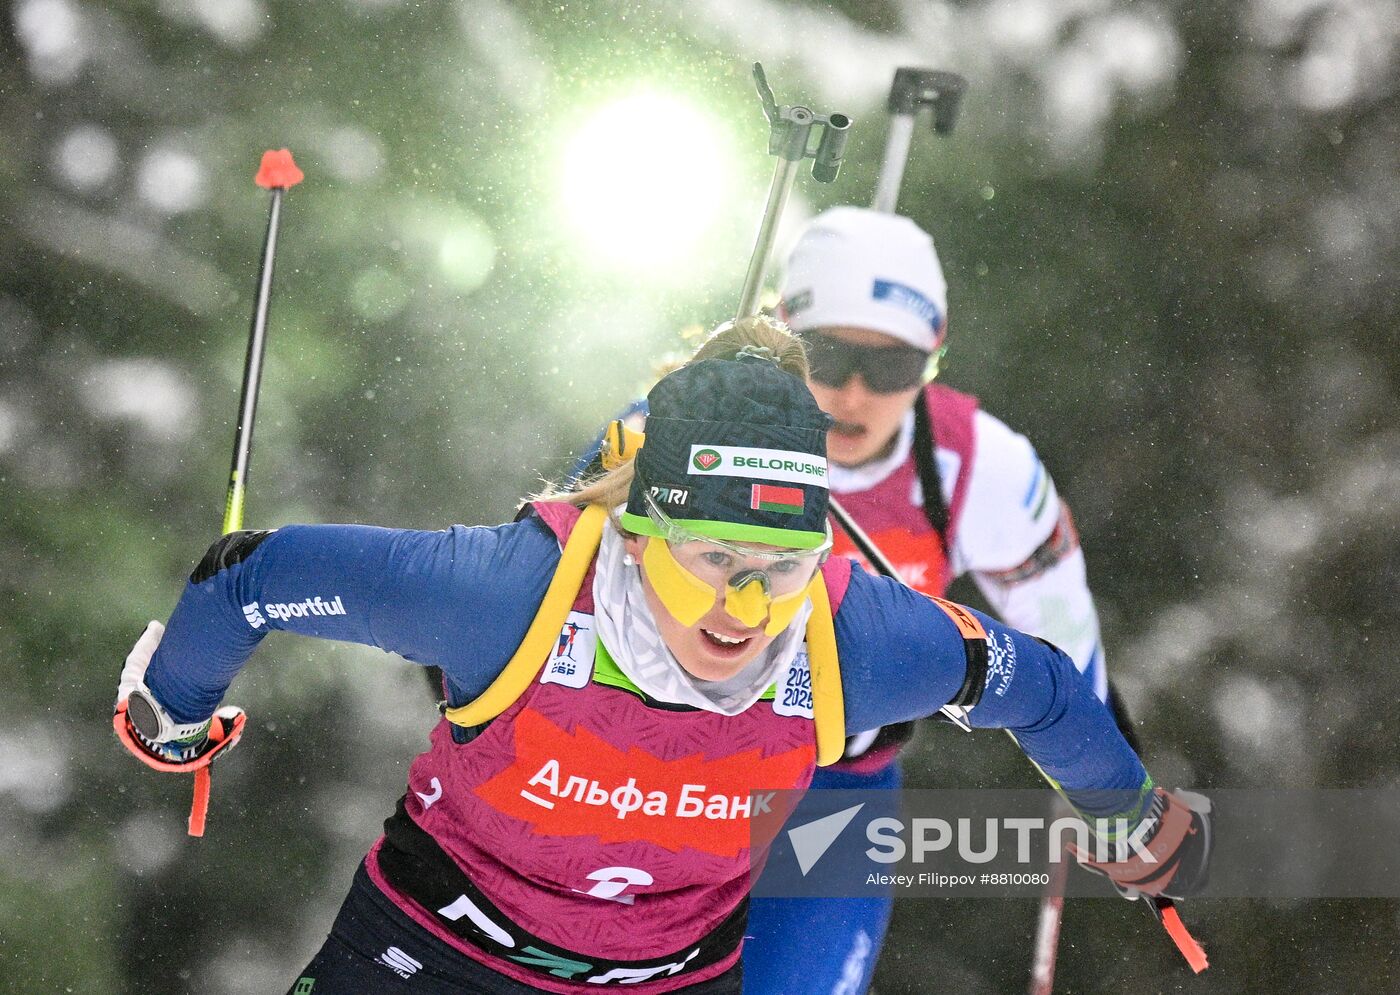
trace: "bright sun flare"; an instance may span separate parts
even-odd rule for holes
[[[567,220],[587,247],[588,262],[660,278],[669,272],[679,275],[697,260],[703,242],[723,208],[730,180],[728,139],[712,120],[678,97],[649,92],[628,97],[605,106],[586,119],[566,145],[563,161],[562,194]]]

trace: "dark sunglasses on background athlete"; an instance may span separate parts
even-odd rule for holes
[[[930,358],[929,353],[908,345],[878,346],[855,345],[834,337],[815,332],[803,332],[800,337],[807,347],[811,378],[818,383],[831,388],[841,388],[858,372],[866,387],[874,393],[890,394],[920,386],[924,381]]]

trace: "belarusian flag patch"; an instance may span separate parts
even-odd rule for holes
[[[750,509],[794,515],[801,515],[803,511],[804,494],[801,488],[779,486],[768,484],[752,484]]]

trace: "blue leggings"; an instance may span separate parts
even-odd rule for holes
[[[785,995],[799,991],[807,995],[861,995],[868,989],[891,916],[893,895],[876,898],[765,898],[752,900],[742,960],[745,995]],[[818,769],[811,785],[815,789],[898,789],[903,781],[897,760],[871,776]]]

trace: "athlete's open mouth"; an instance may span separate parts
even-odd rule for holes
[[[702,634],[711,646],[722,651],[735,651],[745,646],[752,637],[737,637],[720,634],[707,629],[701,629]]]

